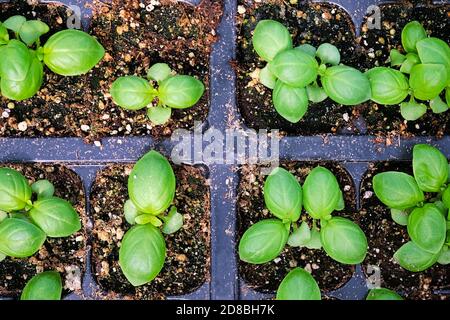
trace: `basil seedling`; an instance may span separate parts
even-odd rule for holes
[[[264,264],[276,258],[283,250],[287,244],[294,247],[305,247],[309,249],[319,249],[323,248],[330,257],[343,264],[357,264],[363,261],[367,252],[367,239],[360,227],[350,220],[339,217],[333,217],[333,212],[337,210],[344,210],[345,206],[343,195],[335,176],[327,169],[317,166],[307,177],[302,188],[295,177],[289,172],[281,168],[275,169],[266,180],[264,187],[264,197],[267,208],[278,219],[269,219],[260,221],[249,228],[243,235],[239,244],[239,255],[241,260],[253,264]],[[303,206],[312,220],[311,226],[306,218],[299,220]]]
[[[33,255],[41,248],[47,237],[54,238],[67,237],[79,231],[81,227],[79,216],[71,204],[64,200],[54,196],[54,187],[49,181],[45,180],[38,181],[30,186],[28,182],[24,176],[15,170],[7,168],[0,168],[0,209],[3,213],[3,217],[0,220],[0,254],[11,257],[20,258],[28,257]],[[32,201],[34,193],[37,199]]]
[[[125,202],[124,211],[126,221],[133,226],[124,236],[119,253],[119,263],[124,274],[130,283],[136,287],[150,282],[159,274],[163,267],[166,254],[166,244],[162,233],[171,234],[179,230],[183,224],[183,216],[172,206],[167,215],[165,213],[172,203],[175,195],[176,182],[174,172],[167,159],[156,151],[150,151],[137,162],[130,174],[128,181],[129,200]]]
[[[434,113],[443,113],[449,109],[448,88],[450,84],[450,48],[447,43],[437,38],[429,37],[421,24],[415,20],[406,25],[402,32],[402,43],[406,56],[396,49],[390,51],[391,66],[400,67],[400,71],[388,68],[375,68],[367,72],[370,81],[372,93],[372,100],[379,104],[392,105],[400,104],[400,110],[404,119],[411,121],[416,121],[426,113],[428,108],[426,102]],[[405,101],[406,97],[410,96],[409,100]],[[446,97],[443,101],[444,91]],[[404,74],[409,75],[408,79]]]
[[[282,281],[277,291],[276,300],[321,300],[321,293],[319,287],[317,283],[310,273],[305,270],[301,268],[295,268],[287,274],[285,278]]]
[[[179,75],[173,75],[170,68],[167,64],[159,63],[154,65],[148,70],[147,79],[134,76],[130,76],[118,78],[112,85],[110,91],[113,101],[122,108],[130,110],[139,110],[147,107],[147,117],[156,125],[161,125],[167,122],[171,116],[171,109],[183,109],[191,107],[199,101],[204,92],[204,86],[202,82],[191,76]]]
[[[309,101],[316,103],[322,102],[328,97],[338,103],[346,105],[358,105],[370,99],[371,95],[370,83],[365,74],[351,67],[340,65],[341,58],[339,50],[333,45],[328,43],[321,44],[317,49],[309,44],[304,44],[294,48],[292,43],[292,39],[287,28],[277,21],[269,20],[262,20],[256,26],[252,40],[254,49],[263,60],[267,61],[267,65],[261,71],[259,77],[260,82],[273,91],[272,99],[275,109],[283,118],[292,123],[298,123],[307,112]]]
[[[65,76],[75,76],[87,73],[103,58],[105,51],[96,39],[84,32],[76,30],[66,30],[58,32],[51,36],[45,44],[41,45],[40,37],[50,31],[48,25],[38,20],[27,20],[22,16],[12,16],[2,23],[0,22],[0,65],[0,91],[3,96],[9,99],[18,101],[30,98],[38,92],[43,82],[44,63],[54,73]]]
[[[413,272],[423,271],[437,263],[445,265],[450,263],[449,239],[450,206],[449,164],[445,156],[437,149],[429,145],[421,144],[415,146],[413,150],[413,168],[414,176],[399,172],[388,172],[377,174],[373,179],[373,186],[376,196],[391,209],[392,217],[395,222],[406,227],[411,240],[398,249],[393,258],[404,268]],[[432,193],[433,197],[427,202],[424,192]]]
[[[62,282],[60,274],[57,272],[51,271],[47,271],[38,274],[31,279],[26,285],[21,295],[20,300],[61,300],[62,290]]]

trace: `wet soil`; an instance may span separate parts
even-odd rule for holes
[[[52,270],[57,271],[61,274],[63,281],[63,296],[75,291],[81,296],[82,277],[85,271],[86,245],[87,238],[86,227],[88,222],[85,210],[85,197],[82,183],[80,177],[75,173],[66,167],[61,165],[25,164],[2,164],[1,167],[9,167],[19,171],[32,183],[38,180],[46,179],[53,183],[55,187],[55,196],[62,198],[70,202],[74,207],[80,216],[83,226],[81,230],[72,236],[65,238],[48,238],[41,249],[33,256],[27,259],[7,258],[0,263],[0,297],[6,297],[17,298],[21,293],[28,280],[38,273]]]
[[[131,226],[125,221],[123,213],[123,205],[128,198],[127,185],[128,176],[132,169],[133,165],[111,165],[100,171],[95,180],[91,195],[92,214],[94,222],[93,237],[93,270],[95,278],[100,285],[101,292],[98,292],[99,297],[110,299],[122,298],[129,299],[162,299],[168,296],[184,295],[193,292],[209,280],[210,250],[210,199],[208,183],[203,169],[189,166],[174,166],[174,170],[177,180],[177,186],[174,204],[183,215],[185,220],[184,227],[173,235],[165,235],[167,250],[167,255],[164,267],[158,277],[150,283],[136,288],[129,283],[123,274],[118,263],[118,256],[121,240],[126,232]]]

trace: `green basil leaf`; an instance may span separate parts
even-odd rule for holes
[[[310,273],[305,270],[301,268],[296,268],[291,271],[288,274],[283,280],[280,285],[277,291],[276,300],[321,300],[321,294],[320,289],[317,283]]]
[[[274,89],[276,84],[277,79],[275,75],[270,71],[270,67],[268,63],[263,69],[262,68],[259,75],[259,79],[260,83],[270,89]]]
[[[292,49],[280,52],[270,64],[270,71],[280,80],[284,83],[292,87],[299,88],[303,88],[310,84],[317,79],[319,65],[316,60],[306,53],[299,50]]]
[[[55,189],[52,183],[47,180],[39,180],[32,184],[31,187],[32,191],[37,194],[38,199],[50,198],[54,195]]]
[[[420,59],[418,55],[414,53],[409,53],[406,55],[406,59],[403,63],[400,69],[400,72],[407,74],[410,74],[413,67],[418,64],[420,63]]]
[[[437,201],[433,203],[436,207],[441,213],[445,218],[447,215],[448,209],[442,201]]]
[[[151,214],[143,214],[136,217],[135,222],[140,225],[152,224],[154,226],[158,228],[161,226],[162,226],[162,221],[155,216]]]
[[[154,106],[147,109],[147,115],[151,122],[155,125],[162,125],[166,123],[170,120],[172,112],[172,109],[168,107],[160,106]]]
[[[301,45],[296,47],[293,49],[299,50],[311,56],[311,57],[315,57],[316,55],[317,49],[313,46],[309,44],[303,44]]]
[[[165,241],[160,231],[151,224],[133,226],[124,236],[119,252],[119,264],[125,276],[133,286],[140,286],[152,281],[158,275],[162,269],[164,264],[166,253],[166,246]]]
[[[446,102],[449,107],[450,107],[450,87],[447,87],[446,92],[446,96],[445,94],[446,98]]]
[[[444,204],[446,207],[446,208],[450,209],[450,186],[448,186],[444,192],[442,198],[442,200]]]
[[[3,45],[7,44],[9,41],[9,34],[7,29],[0,21],[0,46]]]
[[[381,67],[370,69],[366,74],[370,82],[372,95],[371,99],[377,103],[385,105],[396,105],[405,100],[409,93],[409,86],[408,79],[399,71],[393,69]]]
[[[324,90],[329,97],[336,102],[345,105],[357,105],[363,103],[371,98],[371,90],[370,83],[366,75],[351,67],[341,65],[339,66],[335,66],[327,69],[321,79]]]
[[[121,77],[114,81],[111,87],[110,93],[114,102],[123,108],[130,110],[137,110],[141,109],[145,107],[151,103],[155,96],[155,90],[147,80],[134,76],[128,76],[126,77]]]
[[[67,237],[75,233],[81,229],[81,222],[78,214],[69,202],[56,197],[52,197],[36,201],[29,213],[30,217],[35,224],[39,227],[50,237]]]
[[[46,271],[38,274],[31,279],[26,285],[21,295],[20,300],[61,300],[62,290],[62,282],[60,274],[58,272],[50,271]]]
[[[436,64],[420,64],[413,67],[411,71],[410,80],[410,86],[414,93],[415,97],[421,100],[429,100],[434,98],[439,95],[441,91],[442,91],[446,88],[448,79],[447,78],[447,71],[445,66]]]
[[[391,216],[394,221],[395,222],[400,225],[403,226],[407,226],[410,212],[407,211],[409,210],[405,210],[391,209]]]
[[[8,213],[5,212],[0,210],[0,223],[7,218],[8,218]]]
[[[144,213],[138,210],[138,209],[130,199],[126,201],[124,205],[124,215],[127,222],[132,225],[136,224],[136,219],[138,216],[143,214]]]
[[[307,249],[314,250],[318,250],[322,248],[322,245],[320,233],[316,227],[313,227],[311,230],[311,237],[310,241],[305,244],[305,246]]]
[[[425,200],[424,194],[413,177],[407,174],[399,172],[385,172],[376,175],[373,179],[373,185],[374,191],[379,200],[387,206],[394,209],[403,210],[415,207],[421,202]]]
[[[269,62],[273,60],[277,54],[287,49],[292,49],[292,39],[290,34],[286,27],[282,24],[276,21],[272,20],[261,20],[257,25],[254,31],[252,42],[255,50],[262,59]]]
[[[86,33],[78,30],[71,29],[58,32],[50,37],[44,46],[44,62],[51,70],[57,74],[65,76],[75,76],[84,74],[88,72],[103,58],[105,51],[101,44],[93,37]]]
[[[178,76],[171,77],[165,80],[160,84],[158,96],[160,100],[163,104],[172,108],[179,109],[183,109],[191,107],[197,103],[203,95],[204,91],[204,86],[202,82],[190,76],[180,75],[176,75]]]
[[[327,169],[319,166],[312,170],[306,179],[303,186],[303,203],[304,207],[310,216],[315,219],[329,219],[329,217],[339,204],[341,196],[341,191],[337,180],[333,173]]]
[[[21,40],[27,44],[29,46],[30,46],[36,42],[41,36],[49,32],[49,26],[45,23],[41,21],[37,20],[30,20],[32,21],[27,21],[23,23],[20,29],[19,33]]]
[[[408,221],[408,233],[414,243],[421,249],[430,253],[435,254],[440,252],[446,239],[446,220],[439,209],[432,204],[428,204],[421,208],[416,208],[410,215]]]
[[[164,220],[164,224],[162,230],[163,234],[172,234],[176,232],[181,229],[184,223],[184,217],[178,212],[176,207],[172,207],[170,210],[168,215],[161,218]]]
[[[26,18],[22,16],[18,15],[10,17],[2,23],[8,29],[18,34],[19,33],[22,26],[26,21]]]
[[[327,43],[322,43],[318,48],[316,54],[316,56],[320,58],[321,62],[324,64],[329,64],[335,66],[339,65],[341,58],[340,53],[337,47],[331,44]]]
[[[343,193],[340,189],[340,194],[339,201],[335,209],[337,211],[343,211],[345,208],[345,202]]]
[[[35,95],[41,87],[43,80],[43,68],[42,64],[30,50],[22,42],[15,40],[11,40],[8,44],[0,48],[0,55],[2,58],[0,61],[1,89],[2,95],[12,100],[21,101],[29,98]]]
[[[139,211],[150,214],[158,215],[166,210],[171,204],[175,195],[176,182],[174,173],[167,159],[159,153],[155,151],[150,151],[139,160],[134,167],[128,179],[128,187],[130,198]]]
[[[392,49],[390,52],[390,56],[391,66],[400,66],[405,62],[406,58],[406,56],[402,54],[396,49]]]
[[[311,84],[313,85],[308,85],[306,88],[309,101],[313,102],[314,103],[318,103],[322,102],[328,98],[328,97],[324,89],[320,87],[316,84]]]
[[[264,197],[266,206],[273,215],[282,220],[287,220],[291,222],[296,222],[300,216],[302,208],[302,189],[296,178],[288,171],[282,168],[275,168],[265,181],[264,188]]]
[[[435,264],[439,256],[425,251],[419,248],[414,242],[410,241],[402,246],[394,255],[394,259],[405,269],[412,272],[420,272],[425,270]]]
[[[391,300],[404,300],[400,295],[393,291],[388,289],[382,288],[377,288],[370,290],[366,298],[366,300],[386,300],[384,301]]]
[[[442,265],[446,265],[450,264],[450,250],[448,246],[444,246],[438,258],[437,262]]]
[[[288,85],[279,80],[277,80],[273,94],[273,103],[276,110],[282,117],[292,123],[297,123],[303,118],[306,113],[308,109],[308,99],[307,92],[305,88],[295,88]]]
[[[3,221],[0,225],[0,251],[6,255],[11,257],[20,258],[30,257],[37,252],[46,240],[46,236],[44,232],[33,224],[23,219],[9,218]]]
[[[302,222],[299,228],[295,229],[289,237],[287,242],[289,246],[294,247],[302,247],[304,246],[311,241],[311,231],[309,227],[307,222],[303,221],[305,222]]]
[[[413,166],[414,176],[420,189],[426,192],[439,192],[446,182],[449,176],[449,171],[447,158],[436,148],[425,144],[417,144],[413,150]]]
[[[358,225],[347,219],[339,217],[335,217],[328,221],[321,229],[321,242],[326,253],[333,259],[341,263],[353,265],[361,263],[365,259],[367,252],[367,239],[364,233]]]
[[[401,108],[401,114],[404,119],[410,121],[415,121],[422,117],[427,111],[427,107],[425,104],[421,103],[417,103],[416,101],[411,101],[413,102],[405,102],[400,104]]]
[[[171,69],[167,64],[163,63],[159,63],[155,64],[149,69],[147,73],[147,77],[149,80],[153,80],[158,82],[158,83],[163,81],[172,76],[171,72],[173,71]]]
[[[21,174],[15,170],[8,168],[0,168],[0,210],[8,212],[14,211],[18,211],[24,209],[27,204],[31,199],[32,193],[31,187],[30,187],[26,178]]]
[[[240,241],[239,246],[239,256],[242,261],[253,264],[263,264],[271,261],[280,255],[286,244],[288,239],[289,233],[285,225],[279,220],[272,219],[270,220],[263,220],[253,225],[245,232]]]
[[[417,21],[412,21],[407,24],[404,28],[401,35],[403,48],[408,52],[417,52],[416,45],[420,40],[427,38],[427,34],[425,30],[421,24]]]
[[[0,262],[1,262],[6,259],[7,256],[4,254],[0,252]]]
[[[430,103],[430,108],[432,109],[433,113],[438,114],[443,113],[449,110],[449,107],[446,102],[443,101],[440,97],[441,96],[437,96],[437,97],[431,100]]]
[[[450,48],[447,43],[440,39],[431,37],[422,40],[417,43],[417,48],[419,57],[423,64],[440,64],[445,66],[447,70],[448,79],[450,83]]]

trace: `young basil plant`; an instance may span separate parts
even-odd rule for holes
[[[285,278],[282,281],[277,291],[276,300],[321,300],[321,293],[319,287],[317,283],[310,273],[305,270],[301,268],[295,268],[287,274]]]
[[[175,194],[176,184],[175,175],[171,166],[167,159],[156,151],[150,151],[137,162],[130,174],[128,181],[128,190],[130,199],[125,203],[124,214],[126,221],[133,226],[126,233],[122,241],[119,253],[119,263],[124,274],[130,283],[135,286],[140,286],[152,281],[162,270],[166,254],[166,245],[162,233],[171,235],[183,227],[183,217],[173,205],[166,216],[165,212],[171,207]]]
[[[400,104],[400,110],[404,119],[410,121],[416,121],[426,113],[429,106],[432,111],[437,114],[445,112],[449,109],[448,89],[450,85],[450,48],[447,43],[437,38],[429,37],[421,24],[415,20],[406,25],[402,32],[402,43],[406,56],[396,49],[390,51],[391,66],[400,67],[400,71],[388,68],[375,68],[367,72],[371,84],[372,94],[372,100],[378,103],[386,105],[395,105]],[[410,96],[409,100],[405,101],[406,97]],[[404,74],[409,75],[408,79]],[[443,98],[445,94],[445,102]]]
[[[367,252],[367,239],[360,227],[350,220],[332,215],[335,210],[345,210],[343,195],[336,178],[329,170],[322,167],[317,167],[310,172],[302,187],[294,176],[283,168],[276,168],[266,180],[264,187],[264,197],[267,208],[278,219],[269,219],[260,221],[249,228],[243,235],[239,244],[239,255],[241,260],[253,264],[263,264],[271,261],[280,255],[287,244],[294,247],[305,247],[309,249],[319,249],[323,248],[330,257],[343,264],[357,264],[363,261]],[[303,207],[309,215],[310,219],[300,216]]]
[[[336,102],[345,105],[358,105],[370,99],[371,95],[370,83],[365,74],[351,67],[340,65],[341,58],[339,50],[334,45],[327,43],[321,44],[317,49],[309,44],[303,44],[294,48],[292,43],[292,39],[287,28],[277,21],[269,20],[262,20],[256,26],[252,40],[254,49],[267,64],[260,72],[259,77],[261,83],[273,91],[272,98],[275,109],[283,118],[292,123],[297,123],[303,118],[307,111],[309,102],[318,103],[323,101],[329,97]]]
[[[65,76],[75,76],[84,74],[91,70],[104,56],[105,50],[96,39],[84,32],[77,30],[65,30],[53,34],[43,46],[39,38],[50,31],[48,25],[38,20],[27,20],[22,16],[12,16],[2,23],[0,22],[0,65],[0,91],[3,96],[9,99],[18,101],[30,98],[38,92],[43,82],[44,65],[57,74]]]
[[[423,271],[437,263],[445,265],[450,263],[449,239],[450,203],[449,170],[449,163],[445,156],[437,149],[428,145],[420,144],[413,148],[413,170],[414,176],[399,172],[388,172],[377,174],[373,179],[373,187],[376,195],[381,202],[391,208],[392,217],[395,222],[406,227],[410,238],[409,242],[400,247],[394,255],[394,259],[404,268],[413,272]],[[429,201],[426,201],[425,193],[433,194]]]
[[[28,281],[21,294],[20,300],[61,300],[62,290],[62,282],[61,277],[59,273],[54,271],[47,271],[38,274]]]
[[[77,232],[81,229],[80,219],[77,213],[70,203],[64,200],[54,196],[54,187],[49,181],[45,180],[38,181],[30,186],[25,177],[20,173],[12,169],[6,168],[0,168],[0,210],[2,213],[0,221],[0,252],[3,256],[7,256],[17,258],[25,258],[33,255],[41,248],[47,237],[54,238],[67,237]]]
[[[147,107],[147,115],[151,122],[157,125],[161,125],[167,122],[171,116],[171,109],[184,109],[194,106],[204,94],[204,86],[202,82],[191,76],[179,75],[173,75],[172,71],[168,65],[163,63],[157,63],[148,70],[147,79],[134,76],[120,77],[112,84],[110,92],[114,102],[121,107],[128,110],[139,110]]]

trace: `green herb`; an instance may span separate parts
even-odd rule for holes
[[[318,285],[314,278],[308,272],[301,268],[295,268],[287,274],[281,283],[277,291],[276,300],[321,300],[321,293]]]
[[[48,25],[38,20],[27,20],[22,16],[13,16],[0,24],[0,67],[0,84],[1,94],[8,99],[20,101],[34,96],[39,90],[43,82],[44,64],[55,73],[65,76],[75,76],[87,73],[104,57],[104,49],[95,38],[81,31],[75,30],[66,30],[58,32],[51,36],[45,44],[41,45],[40,37],[50,31]]]
[[[47,271],[38,274],[29,280],[22,292],[20,300],[61,300],[62,290],[62,282],[60,274],[57,272],[51,271]]]

